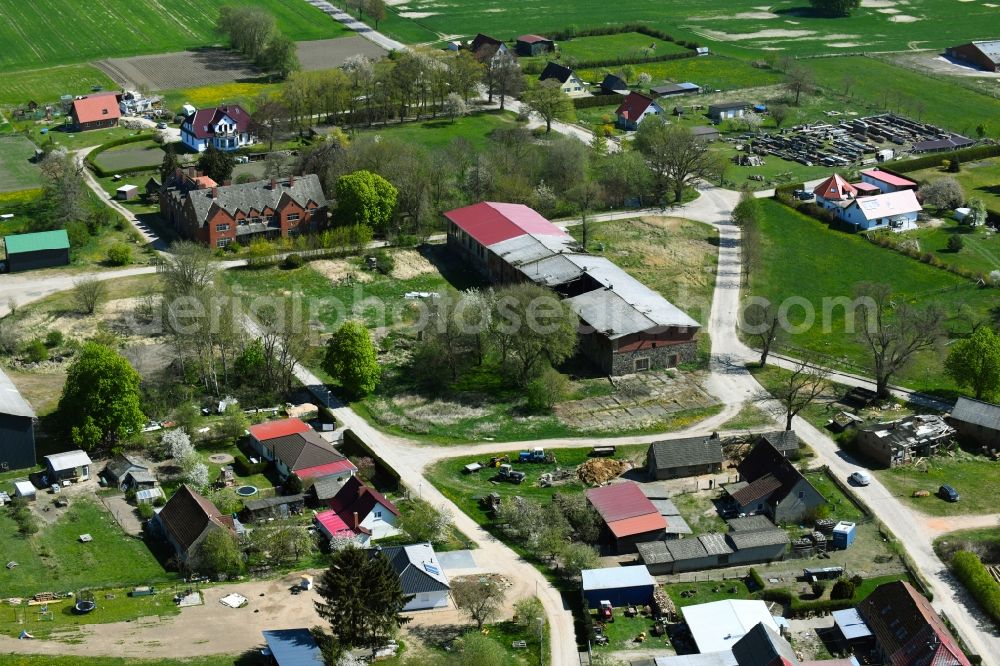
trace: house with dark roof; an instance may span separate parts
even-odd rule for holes
[[[827,501],[793,465],[787,458],[766,439],[760,439],[738,467],[741,481],[725,486],[730,511],[737,514],[765,514],[777,523],[799,521],[811,511]]]
[[[34,431],[36,415],[32,407],[20,393],[17,387],[0,367],[0,470],[14,470],[36,466],[36,457]]]
[[[494,38],[481,33],[478,33],[469,44],[469,50],[478,61],[482,63],[492,60],[504,54],[510,53],[509,49],[503,41]]]
[[[708,106],[708,116],[716,123],[729,119],[742,118],[751,106],[748,102],[742,101],[714,104]]]
[[[242,532],[242,526],[235,518],[222,514],[212,502],[184,483],[174,494],[152,520],[152,528],[163,535],[174,551],[177,561],[190,569],[197,569],[198,548],[208,534],[215,530],[226,530],[235,535]]]
[[[538,35],[531,34],[519,36],[516,41],[515,48],[517,55],[528,57],[541,55],[554,51],[556,47],[552,39]]]
[[[220,248],[235,242],[246,244],[257,238],[269,239],[293,237],[322,230],[327,224],[328,204],[318,176],[314,174],[233,184],[228,181],[221,185],[191,168],[186,170],[178,169],[165,181],[159,200],[160,216],[183,236],[213,248]]]
[[[113,127],[117,126],[121,114],[119,106],[119,98],[120,94],[112,91],[105,91],[75,98],[72,102],[69,114],[73,131],[86,131]]]
[[[617,124],[625,130],[635,130],[643,120],[650,116],[658,116],[664,113],[663,108],[653,98],[638,92],[633,91],[628,94],[616,110]]]
[[[252,144],[256,139],[250,114],[238,104],[224,104],[214,108],[199,109],[185,117],[180,128],[181,142],[196,152],[204,152],[210,144],[220,151],[230,152]]]
[[[329,509],[336,513],[347,526],[357,533],[366,535],[373,540],[395,535],[400,532],[396,527],[399,516],[399,512],[395,505],[378,491],[367,485],[354,475],[346,481],[334,497],[324,502]]]
[[[781,453],[787,458],[797,459],[799,451],[799,441],[797,435],[794,430],[779,430],[762,433],[757,436],[756,441],[765,440]]]
[[[886,666],[970,666],[970,662],[928,600],[904,580],[879,585],[870,595],[857,605],[857,611],[875,638],[879,655]]]
[[[975,41],[946,49],[946,54],[950,57],[972,65],[985,71],[995,72],[1000,71],[1000,39],[994,40]]]
[[[618,94],[627,95],[629,92],[629,86],[623,79],[613,74],[607,73],[599,86],[603,94]]]
[[[634,552],[638,543],[656,540],[664,538],[667,522],[658,509],[633,480],[590,489],[585,493],[588,501],[600,515],[605,525],[604,536],[616,553]]]
[[[378,547],[369,551],[373,556],[380,554],[386,558],[399,578],[403,594],[412,597],[403,608],[404,612],[445,607],[449,606],[450,590],[450,583],[430,543],[421,543],[401,546]]]
[[[578,96],[585,93],[584,85],[581,79],[568,67],[549,61],[539,76],[539,81],[555,80],[559,83],[561,91],[570,96]]]
[[[724,459],[721,440],[716,432],[709,436],[701,436],[655,442],[650,445],[647,455],[647,472],[650,478],[658,480],[670,479],[712,473],[721,471]]]
[[[346,479],[354,475],[358,468],[309,426],[299,419],[289,418],[250,426],[251,446],[264,459],[273,462],[282,480],[294,473],[302,479],[330,476],[340,477]]]
[[[961,396],[957,401],[947,421],[954,427],[959,435],[982,446],[992,448],[1000,447],[1000,405]]]
[[[150,464],[133,454],[121,453],[114,456],[110,459],[99,476],[103,478],[109,487],[117,488],[124,492],[134,488],[135,490],[151,487],[156,484]]]
[[[859,428],[855,436],[855,444],[861,453],[883,467],[887,468],[909,463],[918,457],[928,457],[935,454],[940,446],[952,440],[956,431],[940,417],[935,415],[912,415],[890,422],[871,425]]]

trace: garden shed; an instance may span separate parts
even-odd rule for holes
[[[139,195],[139,191],[138,186],[131,184],[118,187],[116,191],[116,199],[126,201],[137,199]]]
[[[637,565],[634,566],[616,567],[582,570],[582,591],[585,602],[592,608],[598,608],[602,600],[610,601],[613,606],[618,607],[635,604],[644,605],[651,601],[656,583],[645,566]]]
[[[70,246],[66,230],[58,230],[5,236],[4,240],[6,251],[8,272],[16,272],[40,268],[66,265],[70,263],[69,254]]]

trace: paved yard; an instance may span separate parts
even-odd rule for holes
[[[136,512],[135,508],[127,502],[123,495],[102,498],[104,505],[127,534],[141,536],[142,532],[142,524]]]

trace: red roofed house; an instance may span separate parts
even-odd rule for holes
[[[155,516],[152,521],[154,528],[159,530],[173,548],[177,561],[191,569],[197,569],[198,547],[212,530],[223,529],[235,534],[243,531],[242,525],[233,517],[222,514],[213,503],[185,484],[180,487]]]
[[[635,130],[644,119],[652,115],[662,115],[664,111],[654,99],[643,94],[633,91],[628,94],[616,111],[619,126],[626,130]]]
[[[915,196],[915,182],[878,169],[871,169],[863,173],[863,182],[855,185],[849,183],[838,174],[834,174],[815,188],[816,204],[832,212],[845,223],[853,225],[856,230],[867,230],[879,228],[889,228],[895,231],[902,231],[914,228],[922,208]]]
[[[523,35],[517,38],[515,48],[517,55],[528,57],[535,56],[554,51],[555,46],[552,40],[542,36],[530,34],[531,35]]]
[[[396,523],[400,513],[395,505],[380,493],[362,482],[358,477],[351,477],[341,488],[334,497],[325,503],[345,524],[359,535],[366,535],[372,539],[377,539],[398,534]]]
[[[886,193],[895,192],[903,190],[911,190],[915,191],[919,188],[916,182],[891,172],[876,168],[861,171],[861,179],[863,183],[868,183],[879,188],[881,193]]]
[[[222,151],[233,151],[255,142],[255,135],[252,129],[251,117],[239,104],[224,104],[214,108],[200,109],[186,117],[180,128],[182,142],[197,152],[204,152],[210,144]]]
[[[73,100],[70,113],[75,131],[85,131],[97,129],[115,127],[121,115],[119,107],[118,94],[112,91],[108,91],[80,97]]]
[[[865,600],[858,604],[857,611],[874,637],[883,662],[888,666],[970,666],[970,662],[927,599],[904,580],[878,586]]]
[[[857,189],[838,174],[835,173],[827,179],[814,188],[813,193],[815,194],[817,203],[826,208],[833,208],[828,203],[848,201],[854,199],[857,195]]]
[[[349,460],[334,449],[332,445],[325,440],[301,420],[292,418],[250,426],[251,444],[263,459],[273,462],[282,480],[293,473],[302,478],[320,478],[328,476],[339,476],[346,479],[354,475],[357,469]]]
[[[655,505],[650,501],[634,481],[624,482],[591,489],[586,492],[588,501],[601,516],[605,523],[608,537],[617,553],[635,552],[637,543],[664,539],[667,522]]]

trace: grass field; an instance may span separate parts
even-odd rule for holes
[[[973,228],[948,219],[942,226],[914,230],[903,234],[905,238],[914,238],[918,240],[922,251],[933,253],[944,263],[986,274],[1000,269],[1000,235],[984,227]],[[950,251],[947,245],[951,237],[957,235],[963,240],[963,248],[957,252]]]
[[[962,163],[960,173],[948,173],[937,167],[907,173],[907,176],[922,182],[933,180],[941,177],[953,177],[962,185],[968,198],[977,198],[982,200],[988,209],[1000,210],[1000,159],[995,158],[973,162]]]
[[[365,129],[353,130],[349,135],[363,136],[375,134],[405,142],[421,145],[428,149],[445,148],[455,137],[467,140],[475,151],[481,151],[486,145],[490,134],[496,129],[516,126],[515,117],[512,113],[487,112],[474,114],[458,119],[453,123],[445,118]]]
[[[96,161],[100,167],[106,170],[112,170],[139,167],[157,167],[163,162],[164,152],[160,145],[152,140],[140,141],[142,142],[131,143],[115,146],[101,153],[96,157]]]
[[[163,92],[165,108],[178,110],[184,103],[189,103],[197,107],[214,106],[223,102],[238,103],[245,106],[249,110],[253,109],[256,98],[262,94],[276,93],[281,88],[281,84],[275,83],[245,82],[230,83],[169,90]]]
[[[579,62],[584,62],[626,57],[637,59],[686,52],[686,48],[678,44],[655,38],[635,32],[581,37],[558,43],[559,60],[574,59]],[[550,54],[533,58],[521,58],[526,61],[552,59]]]
[[[40,185],[40,173],[38,165],[30,161],[34,156],[35,146],[31,141],[21,136],[0,137],[0,192],[8,192],[36,188]]]
[[[946,324],[958,333],[967,333],[967,325],[956,316],[962,306],[967,306],[975,316],[986,319],[998,300],[996,290],[977,288],[973,282],[872,244],[859,237],[832,230],[822,223],[798,213],[772,200],[764,200],[762,204],[764,215],[761,227],[764,240],[762,265],[751,278],[751,294],[767,297],[778,304],[792,297],[804,298],[815,311],[815,323],[803,331],[790,336],[792,348],[805,348],[821,355],[823,362],[843,365],[856,371],[868,372],[868,357],[855,335],[845,329],[844,308],[833,308],[824,322],[823,298],[853,297],[854,285],[865,281],[887,283],[893,287],[896,301],[905,301],[917,306],[936,303],[944,307],[949,318]],[[913,364],[892,381],[923,390],[954,390],[955,386],[940,372],[944,351],[928,350],[917,355]],[[789,322],[797,326],[803,322],[801,307],[789,310]]]
[[[995,127],[1000,121],[1000,99],[981,94],[941,76],[923,75],[877,59],[858,56],[842,58],[821,58],[810,60],[805,64],[829,93],[841,97],[849,109],[862,113],[889,110],[975,137],[975,128],[980,122]],[[972,4],[965,4],[963,10]]]
[[[996,490],[995,475],[1000,468],[1000,464],[992,462],[981,456],[975,456],[959,451],[953,456],[936,456],[917,466],[905,466],[875,472],[892,493],[915,509],[928,514],[941,516],[952,515],[992,513],[996,511]],[[935,494],[942,483],[952,485],[961,495],[960,501],[953,503],[938,498]],[[928,497],[912,497],[912,492],[925,489],[932,494]]]
[[[70,65],[12,72],[6,72],[0,80],[0,106],[21,106],[32,100],[42,104],[55,101],[63,94],[83,94],[91,91],[93,86],[100,86],[110,90],[115,84],[108,76],[94,66],[87,64]]]
[[[7,71],[85,62],[110,57],[176,51],[220,42],[220,38],[213,31],[219,7],[228,4],[223,0],[196,1],[183,0],[167,3],[114,0],[95,6],[70,0],[50,0],[28,3],[11,0],[0,0],[0,13],[5,19],[0,25],[0,42],[5,45],[0,54],[0,68]],[[261,6],[276,16],[278,27],[298,40],[330,38],[346,32],[345,28],[306,2],[282,2],[278,0],[248,0],[240,4]]]
[[[772,70],[753,67],[744,60],[716,55],[690,58],[661,62],[647,63],[632,65],[637,75],[644,72],[650,75],[654,84],[666,81],[681,82],[692,82],[710,90],[728,90],[769,85],[782,81],[781,75]],[[585,81],[596,84],[600,83],[606,73],[612,73],[621,68],[615,67],[603,67],[578,71],[579,76]],[[690,104],[690,97],[679,101]]]

